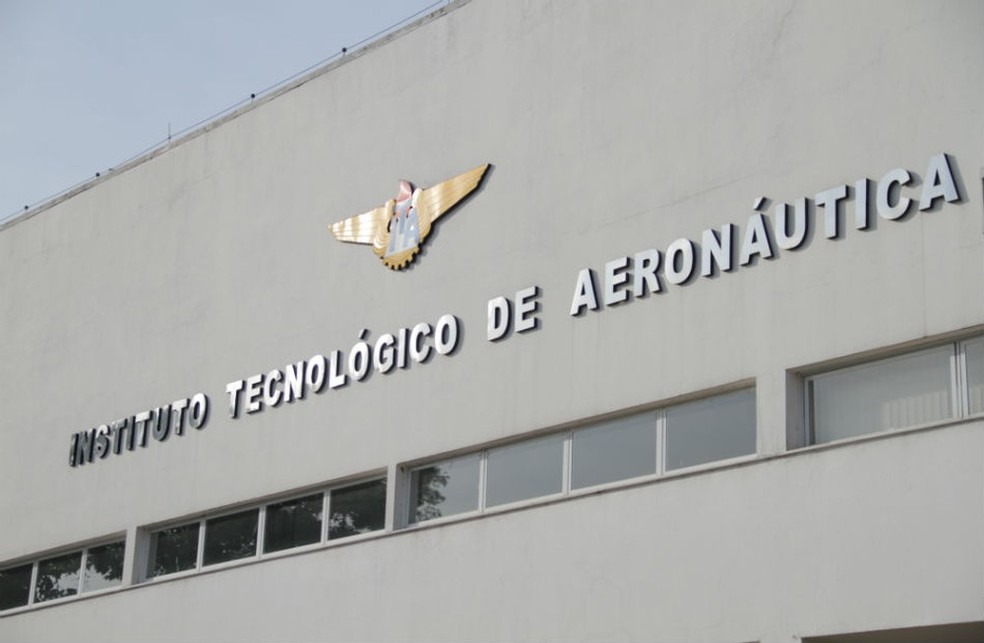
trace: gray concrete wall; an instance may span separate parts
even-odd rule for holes
[[[984,6],[977,2],[662,4],[475,0],[60,204],[0,230],[0,374],[4,410],[0,430],[0,561],[12,561],[134,528],[743,381],[756,382],[760,456],[784,453],[800,368],[984,326],[984,212],[979,175],[984,163]],[[114,593],[0,618],[0,638],[203,639],[582,639],[743,640],[984,619],[982,424],[978,421],[721,471]],[[949,152],[964,199],[828,240],[819,229],[804,248],[603,311],[568,315],[578,270],[616,259],[734,222],[743,234],[757,196],[780,204],[903,166],[924,180],[928,160]],[[225,410],[225,383],[337,349],[348,352],[364,327],[375,337],[447,313],[460,317],[465,334],[457,354],[234,421]],[[392,199],[401,177],[427,187],[486,161],[495,164],[480,193],[440,222],[412,270],[390,273],[367,248],[335,242],[327,225]],[[70,434],[202,391],[213,401],[206,429],[76,469],[67,466]],[[485,341],[486,301],[533,285],[542,289],[542,328],[495,344]],[[918,200],[922,186],[902,190]]]
[[[787,641],[791,636],[980,620],[983,520],[967,508],[984,504],[984,475],[980,466],[984,426],[979,423],[788,458],[564,502],[216,572],[38,610],[2,620],[7,640],[43,639],[276,641],[281,640],[524,640]]]

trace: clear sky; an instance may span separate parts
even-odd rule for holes
[[[0,0],[0,221],[117,164],[167,137],[168,125],[175,133],[283,80],[419,12],[446,3],[425,0]]]

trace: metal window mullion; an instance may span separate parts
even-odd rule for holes
[[[80,565],[79,577],[77,587],[77,594],[81,595],[83,591],[83,583],[87,562],[89,551],[89,547],[82,550]]]
[[[408,468],[402,469],[398,477],[403,483],[403,488],[397,491],[403,499],[404,505],[403,510],[405,515],[399,519],[407,522],[395,522],[393,526],[400,525],[404,527],[417,523],[416,513],[417,508],[414,504],[414,481],[415,470]],[[393,511],[398,512],[402,510],[398,505]]]
[[[258,509],[257,531],[255,557],[261,557],[265,543],[265,529],[267,505],[261,505]]]
[[[329,522],[331,506],[330,501],[330,489],[323,492],[322,526],[321,524],[321,543],[325,543],[328,541],[329,529]]]
[[[386,492],[384,514],[384,531],[388,532],[392,532],[400,528],[401,524],[399,514],[399,508],[401,503],[399,501],[401,490],[406,486],[402,475],[402,469],[397,465],[389,465],[387,469],[385,481],[386,481]]]
[[[814,378],[810,377],[805,380],[803,393],[805,397],[803,408],[803,418],[806,443],[808,445],[816,444],[816,434],[814,406],[815,401],[814,398]],[[758,416],[755,421],[758,422]]]
[[[478,490],[478,508],[479,512],[484,512],[486,508],[487,474],[488,450],[480,452]]]
[[[954,415],[957,417],[966,417],[970,413],[969,396],[969,390],[967,372],[966,342],[959,342],[955,345],[954,362],[951,377],[953,384]]]
[[[659,477],[665,474],[666,466],[666,413],[665,409],[661,409],[655,412],[656,430],[656,473]]]
[[[35,560],[32,564],[31,582],[30,583],[28,601],[27,606],[33,605],[35,601],[35,593],[38,577],[40,560]]]
[[[568,495],[571,489],[571,485],[573,462],[573,430],[566,433],[563,443],[563,450],[562,495]]]
[[[200,571],[203,566],[205,539],[206,519],[202,518],[199,522],[198,544],[197,549],[196,562],[195,571]]]

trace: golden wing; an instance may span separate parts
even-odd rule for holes
[[[389,200],[386,205],[332,224],[330,230],[337,240],[346,242],[364,244],[372,244],[375,250],[382,251],[387,245],[389,236],[388,227],[389,218],[393,210],[394,200]]]
[[[417,211],[420,241],[422,242],[430,232],[431,224],[476,189],[489,167],[487,163],[426,189],[418,190],[414,197],[413,205]]]

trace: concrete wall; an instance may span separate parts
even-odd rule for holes
[[[980,171],[984,164],[984,5],[975,2],[669,4],[474,0],[53,207],[0,229],[0,375],[4,410],[0,428],[0,560],[8,562],[143,526],[604,414],[752,380],[758,387],[759,455],[781,454],[796,434],[797,371],[813,364],[984,326],[984,246]],[[984,425],[979,421],[782,458],[459,524],[409,533],[0,617],[0,639],[476,639],[768,640],[869,629],[984,619]],[[828,240],[819,225],[804,248],[580,318],[568,315],[578,270],[686,238],[731,222],[744,231],[757,196],[782,204],[902,166],[918,177],[903,193],[917,199],[930,157],[950,153],[963,200]],[[465,333],[457,354],[234,421],[225,410],[225,383],[336,349],[348,352],[364,327],[375,337],[447,313],[459,316]],[[495,164],[478,195],[439,223],[413,268],[393,274],[364,246],[339,244],[327,225],[384,203],[402,177],[427,187],[486,161]],[[205,429],[78,468],[67,466],[71,434],[202,391],[211,397],[213,414]],[[541,287],[541,329],[494,344],[485,341],[486,301],[533,285]]]
[[[35,611],[2,620],[8,640],[44,639],[269,641],[274,640],[527,640],[786,641],[790,636],[981,620],[982,518],[967,509],[984,505],[984,474],[980,465],[984,423],[979,423],[788,458],[569,501],[231,569]]]

